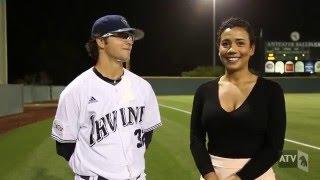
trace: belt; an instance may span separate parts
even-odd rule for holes
[[[90,178],[90,176],[80,176],[81,178],[85,180],[89,180]],[[105,177],[98,176],[98,179],[96,180],[109,180],[105,178],[103,178]],[[140,178],[141,174],[139,176],[135,178],[136,180]]]

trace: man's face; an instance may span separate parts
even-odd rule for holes
[[[113,33],[109,36],[105,38],[103,38],[105,44],[103,48],[105,53],[110,57],[117,60],[118,61],[126,62],[130,60],[130,56],[134,39],[133,35],[127,32],[121,32],[119,33]]]

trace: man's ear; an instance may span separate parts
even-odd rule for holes
[[[105,46],[105,41],[102,39],[98,38],[95,40],[98,46],[98,48],[102,48],[102,50]]]

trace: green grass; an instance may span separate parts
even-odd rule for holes
[[[50,136],[52,119],[48,119],[48,120],[18,128],[0,136],[0,157],[1,161],[0,166],[0,180],[53,180],[72,179],[73,177],[71,170],[67,166],[63,159],[58,157],[55,152],[55,145]]]
[[[72,173],[64,160],[56,155],[54,143],[50,136],[52,118],[44,121],[13,130],[0,136],[0,180],[16,180],[20,179],[27,180],[41,180],[46,179],[50,180],[73,179]],[[193,162],[189,148],[189,127],[190,115],[186,113],[162,107],[160,107],[163,125],[159,130],[155,132],[152,142],[146,154],[146,163],[147,167],[146,171],[148,180],[188,180],[199,179],[199,174]],[[288,118],[286,138],[320,147],[320,94],[286,94],[287,114]],[[300,150],[308,154],[310,167],[308,173],[296,168],[278,168],[275,164],[274,169],[279,180],[289,180],[302,179],[315,180],[320,179],[320,150],[318,150],[287,142],[285,142],[285,149],[290,150]],[[159,104],[165,105],[191,112],[193,96],[158,96]]]
[[[286,138],[293,140],[320,147],[320,94],[286,94],[287,125]],[[309,154],[309,171],[308,173],[296,168],[280,168],[276,165],[273,167],[276,173],[278,179],[283,180],[306,179],[311,180],[316,179],[320,179],[320,150],[310,148],[288,142],[286,142],[284,149],[289,150],[299,150]],[[160,104],[173,107],[191,112],[193,96],[161,96],[158,98]],[[185,113],[162,107],[161,110],[161,115],[166,121],[179,123],[186,128],[189,128],[189,116]],[[153,141],[164,140],[161,136],[164,131],[177,131],[180,135],[174,136],[167,139],[169,141],[177,141],[180,137],[187,138],[189,131],[181,131],[168,126],[159,130],[159,133]],[[190,171],[197,171],[192,160],[191,154],[187,153],[185,159],[193,163],[189,167]],[[198,179],[199,175],[198,173],[190,175],[188,179]],[[183,144],[184,148],[183,152],[188,151],[190,148]],[[180,173],[180,168],[174,169],[179,172],[178,174],[182,173],[182,170]],[[180,117],[183,113],[186,117]]]

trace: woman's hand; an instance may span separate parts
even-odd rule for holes
[[[217,176],[214,172],[209,172],[211,173],[207,173],[206,176],[205,174],[203,178],[206,180],[219,180]]]

